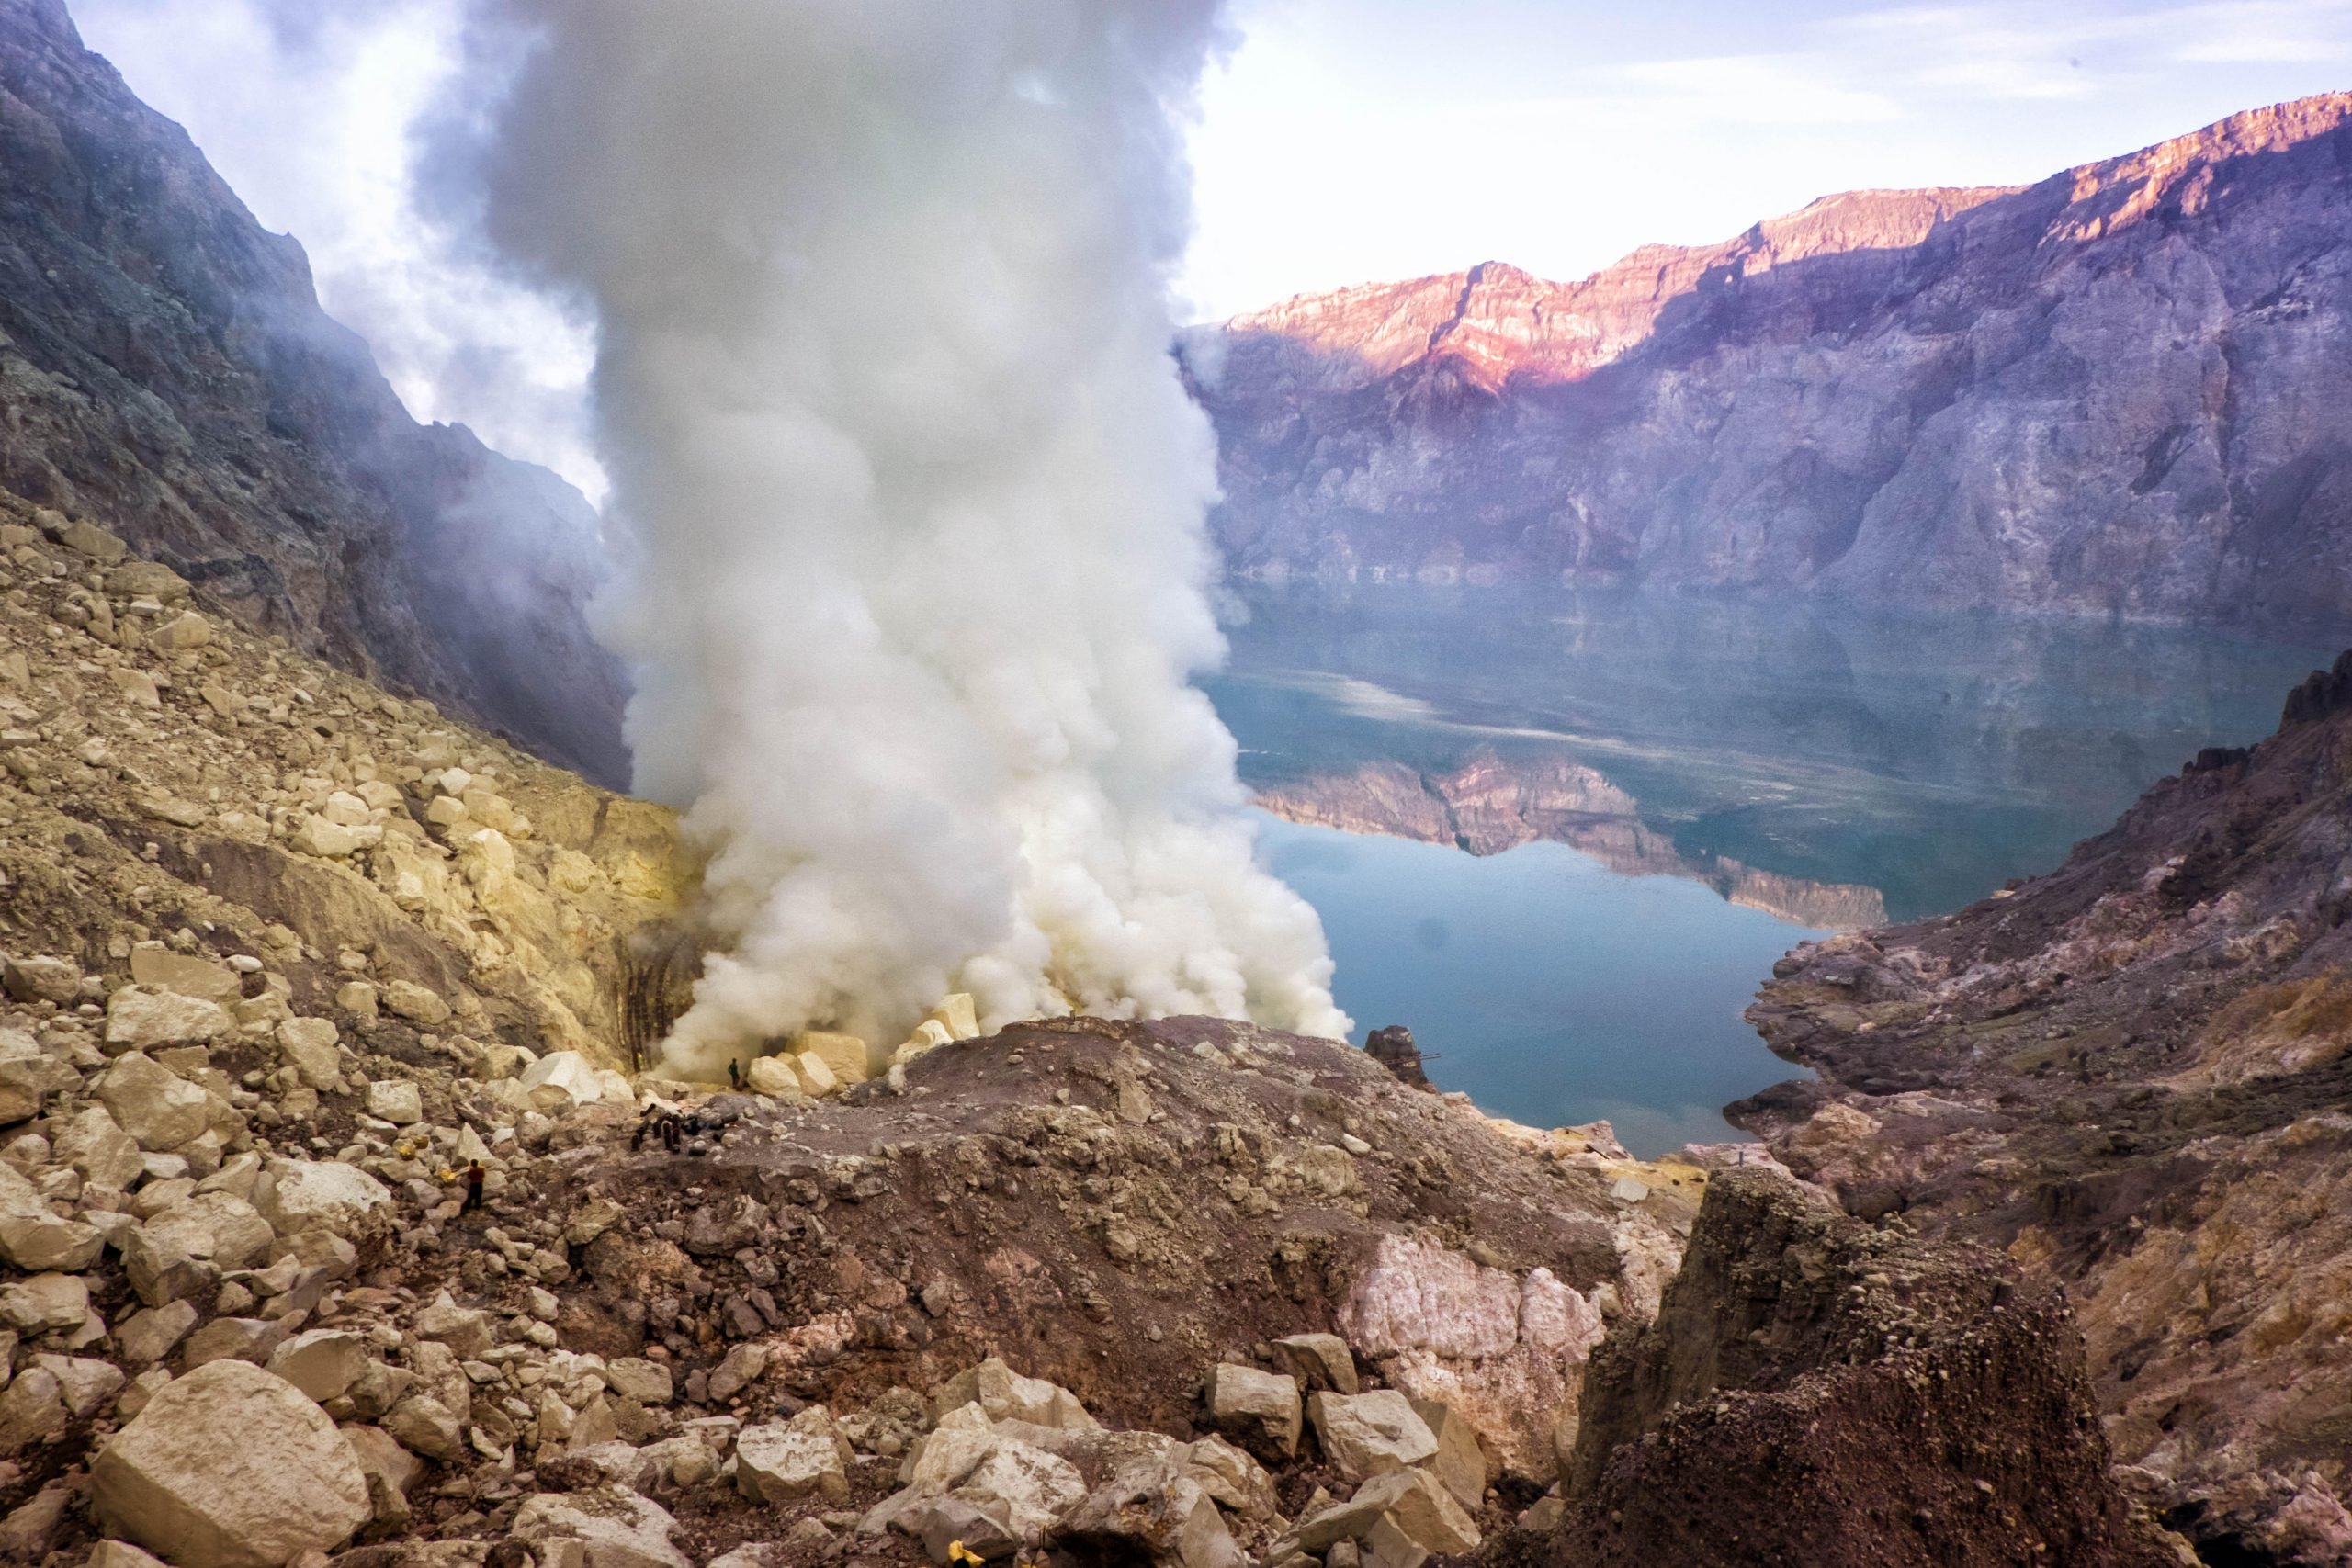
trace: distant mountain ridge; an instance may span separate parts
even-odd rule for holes
[[[179,127],[141,103],[107,62],[85,49],[61,0],[0,0],[0,485],[66,513],[87,514],[189,578],[210,605],[368,678],[435,700],[608,785],[627,783],[629,759],[619,730],[626,679],[588,632],[583,612],[605,570],[595,513],[555,476],[497,455],[462,426],[420,425],[408,415],[359,338],[323,314],[300,245],[262,229]]]
[[[1492,261],[1463,273],[1302,297],[1185,335],[1181,356],[1219,434],[1225,498],[1213,523],[1231,570],[1243,576],[1640,581],[1712,590],[1800,591],[1895,602],[2259,624],[2352,619],[2352,93],[2331,94],[2239,115],[2205,130],[2025,186],[1856,192],[1827,197],[1713,247],[1645,247],[1587,280],[1555,284]]]

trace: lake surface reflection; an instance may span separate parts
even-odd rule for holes
[[[1363,1026],[1408,1022],[1432,1055],[1431,1077],[1498,1113],[1544,1125],[1609,1116],[1638,1153],[1732,1135],[1715,1108],[1789,1074],[1737,1017],[1775,955],[1810,934],[1956,909],[2017,877],[2044,871],[2203,746],[2246,744],[2273,729],[2286,690],[2335,650],[2169,627],[1615,594],[1370,585],[1250,590],[1235,603],[1230,668],[1204,685],[1243,747],[1242,773],[1269,814],[1266,856],[1323,914],[1339,963],[1339,998]]]

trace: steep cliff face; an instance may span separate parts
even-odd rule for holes
[[[1913,603],[2256,622],[2352,616],[2352,95],[2335,94],[2249,113],[2134,154],[2070,171],[2027,188],[1857,193],[1830,198],[1712,249],[1648,248],[1580,284],[1546,284],[1507,267],[1295,300],[1188,337],[1185,360],[1220,433],[1227,498],[1216,525],[1235,571],[1483,581],[1532,577],[1815,592]]]
[[[2109,1437],[2127,1478],[2214,1562],[2337,1563],[2352,1553],[2352,654],[2297,690],[2277,735],[2250,750],[2213,750],[2154,789],[2109,832],[2084,843],[2064,869],[1944,919],[1832,940],[1792,953],[1750,1015],[1776,1051],[1820,1074],[1729,1108],[1799,1174],[1829,1185],[1862,1214],[1895,1212],[1930,1234],[1988,1244],[2064,1284],[2082,1325]]]
[[[587,632],[582,613],[602,567],[594,511],[552,475],[499,457],[462,427],[420,426],[408,417],[361,341],[322,313],[300,245],[260,228],[180,129],[139,103],[107,62],[84,50],[61,0],[0,0],[0,484],[44,504],[100,518],[134,546],[182,570],[209,605],[366,675],[475,716],[538,752],[616,784],[628,767],[617,724],[624,681]]]

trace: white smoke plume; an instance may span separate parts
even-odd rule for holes
[[[1117,1016],[1207,1012],[1339,1036],[1327,949],[1314,911],[1256,865],[1229,737],[1188,678],[1223,653],[1205,594],[1213,440],[1171,364],[1169,287],[1190,223],[1182,130],[1223,23],[1210,0],[490,0],[506,39],[529,40],[480,152],[483,216],[497,244],[550,288],[585,299],[601,321],[594,397],[615,514],[641,552],[614,631],[640,674],[628,722],[641,791],[690,805],[688,827],[709,849],[710,918],[721,942],[669,1045],[673,1064],[702,1072],[796,1026],[829,1024],[891,1043],[945,991],[973,990],[988,1024],[1075,1010]]]

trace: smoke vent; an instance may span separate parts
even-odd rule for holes
[[[622,962],[617,1010],[631,1072],[642,1071],[677,1021],[693,1003],[693,989],[702,972],[702,947],[686,931],[665,923],[644,926],[627,940]]]

